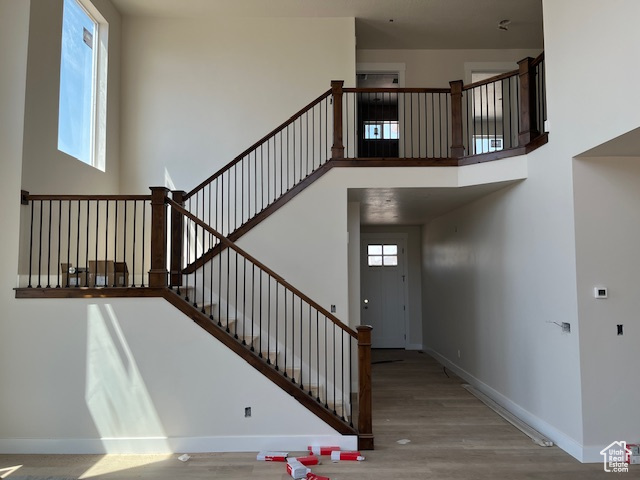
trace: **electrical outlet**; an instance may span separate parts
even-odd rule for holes
[[[244,411],[244,415],[246,419],[247,418],[251,417],[252,414],[251,407],[245,407]]]
[[[461,358],[461,353],[459,349],[457,352],[458,358]]]
[[[562,328],[562,332],[565,333],[569,333],[571,332],[570,323],[564,322],[563,322],[561,326]]]

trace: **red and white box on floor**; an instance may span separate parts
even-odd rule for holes
[[[626,444],[627,449],[631,451],[631,453],[627,455],[627,459],[626,459],[628,464],[640,464],[640,444],[628,444],[630,443]]]
[[[287,460],[286,469],[287,473],[294,479],[305,479],[310,472],[311,474],[311,469],[307,467],[300,462],[292,458]]]
[[[259,461],[276,462],[287,462],[288,452],[264,451],[260,451],[257,455],[256,459]]]

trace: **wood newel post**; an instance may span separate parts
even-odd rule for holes
[[[463,84],[462,80],[450,82],[451,93],[452,129],[451,158],[460,158],[464,156],[463,131],[462,100]]]
[[[367,325],[357,326],[358,340],[358,368],[359,390],[359,412],[358,425],[359,449],[370,450],[374,449],[374,438],[372,430],[372,402],[371,379],[371,335],[372,327]]]
[[[344,81],[340,80],[333,80],[331,84],[333,103],[333,134],[332,159],[340,159],[344,158],[343,131],[343,87]]]
[[[170,286],[182,286],[182,275],[181,273],[183,257],[183,235],[184,227],[182,214],[172,209],[171,218],[171,235],[170,270]],[[187,192],[183,191],[172,191],[172,200],[183,207],[185,203],[184,198]]]
[[[539,135],[536,119],[536,101],[535,78],[535,70],[532,65],[533,60],[530,56],[518,62],[519,70],[519,81],[520,115],[519,146],[525,146]]]
[[[149,273],[149,287],[166,287],[168,278],[167,261],[167,210],[165,202],[169,191],[166,187],[150,187],[151,191],[151,265]]]

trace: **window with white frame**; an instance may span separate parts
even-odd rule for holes
[[[367,247],[367,263],[369,267],[393,267],[398,266],[398,248],[397,244],[369,244]]]
[[[105,169],[107,66],[108,23],[94,6],[86,0],[64,0],[63,9],[58,126],[58,149],[63,152],[101,170]]]
[[[395,119],[390,121],[364,121],[364,138],[367,140],[395,140],[399,139],[399,122]]]
[[[473,149],[474,154],[477,154],[493,152],[503,150],[503,139],[502,135],[473,135],[474,151]]]

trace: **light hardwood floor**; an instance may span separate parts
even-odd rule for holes
[[[584,480],[609,478],[600,464],[583,465],[556,447],[544,448],[536,445],[461,387],[462,381],[450,372],[448,379],[441,365],[425,354],[395,350],[373,351],[373,404],[376,451],[364,452],[365,462],[345,462],[333,464],[328,460],[313,468],[313,472],[336,480],[357,479],[478,479],[574,479]],[[282,480],[288,478],[283,465],[255,461],[255,453],[234,453],[230,454],[194,454],[186,464],[177,460],[177,455],[0,455],[0,478],[15,480],[99,478],[104,479],[222,479],[237,480],[244,479]],[[620,474],[625,478],[640,478],[639,465],[627,474]],[[23,465],[13,473],[5,477],[6,468]],[[411,442],[403,445],[396,442],[406,438]]]

